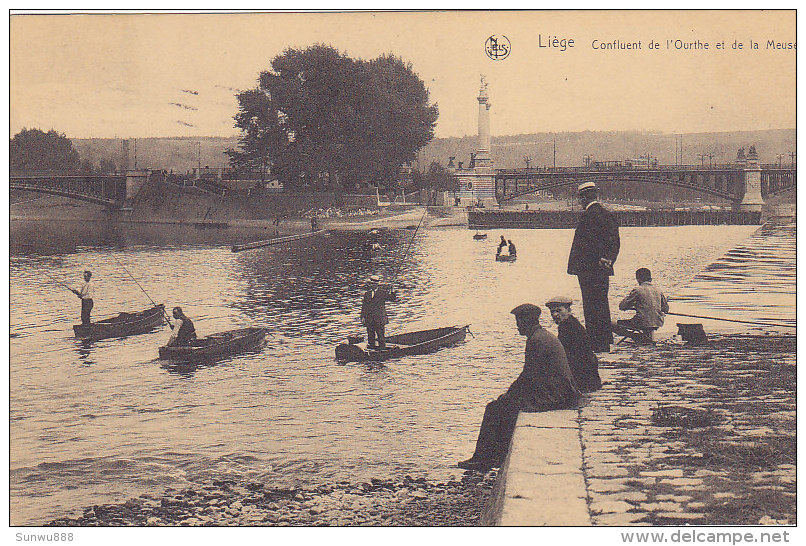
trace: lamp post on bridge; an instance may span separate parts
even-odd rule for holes
[[[777,154],[778,163],[779,169],[782,168],[782,162],[783,154]]]
[[[790,151],[789,154],[791,160],[792,166],[792,168],[794,168],[796,163],[795,158],[796,160],[796,152],[794,152]]]
[[[709,152],[708,154],[704,154],[709,158],[709,168],[713,167],[712,166],[712,162],[713,154]]]
[[[701,163],[701,167],[705,168],[704,167],[704,159],[708,156],[705,154],[697,154],[697,157],[700,159]]]

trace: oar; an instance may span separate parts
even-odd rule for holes
[[[730,319],[714,317],[679,313],[669,312],[665,314],[686,317],[730,322],[748,324],[768,326],[772,326],[792,328],[796,328],[797,326],[785,324],[742,320],[734,319]]]
[[[392,285],[397,278],[414,240],[427,212],[427,207],[425,207],[424,212],[411,239],[410,240],[405,252],[398,264],[397,269],[389,284]]]
[[[156,307],[157,305],[154,301],[140,284],[131,274],[125,266],[112,254],[111,255],[113,258],[128,275],[141,290],[146,296],[152,304]],[[170,328],[173,329],[173,325],[170,320],[164,308],[163,309],[163,313]]]

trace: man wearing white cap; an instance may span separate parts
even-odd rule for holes
[[[570,252],[567,271],[569,275],[577,275],[582,295],[585,326],[593,342],[595,352],[609,352],[613,339],[608,298],[609,284],[609,276],[613,276],[613,265],[617,258],[620,246],[618,222],[614,214],[603,207],[597,200],[597,188],[593,182],[586,182],[578,186],[580,202],[585,209],[578,223]]]
[[[396,293],[390,290],[385,286],[380,286],[380,278],[376,275],[372,275],[369,279],[368,284],[368,288],[363,297],[360,317],[362,324],[366,326],[368,337],[368,348],[374,348],[377,335],[378,349],[385,349],[385,325],[389,322],[385,304],[386,301],[397,301]]]

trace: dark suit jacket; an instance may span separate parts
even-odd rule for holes
[[[363,298],[361,312],[361,323],[367,325],[384,325],[389,322],[385,304],[386,301],[397,301],[396,293],[389,291],[385,286],[379,286],[375,293],[373,298],[372,291],[368,289]]]
[[[591,392],[597,390],[601,387],[601,381],[598,371],[598,359],[592,349],[591,340],[585,329],[574,316],[570,317],[558,325],[558,337],[564,348],[567,356],[569,365],[577,387],[583,393]]]
[[[593,202],[583,213],[576,229],[569,257],[567,272],[572,275],[585,276],[613,276],[613,268],[603,268],[599,262],[600,258],[607,258],[615,262],[619,252],[620,244],[618,222],[614,214],[597,202]]]
[[[573,407],[578,401],[580,394],[575,386],[564,349],[557,337],[541,327],[534,331],[527,341],[525,355],[525,364],[522,372],[503,396],[514,402],[519,409],[526,411],[546,411]]]

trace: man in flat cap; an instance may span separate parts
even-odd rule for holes
[[[573,315],[571,311],[572,299],[564,296],[557,296],[546,302],[554,321],[558,326],[558,338],[564,347],[570,368],[577,387],[581,393],[587,393],[595,391],[601,388],[601,381],[598,371],[598,360],[592,349],[590,337],[585,329]]]
[[[368,339],[367,348],[375,348],[376,335],[379,349],[385,349],[385,326],[389,321],[385,304],[388,301],[396,301],[397,297],[395,292],[385,285],[380,285],[380,277],[373,275],[369,278],[366,291],[363,298],[360,316],[361,322],[367,329]]]
[[[576,229],[569,257],[567,270],[568,274],[577,276],[582,296],[585,325],[593,343],[594,352],[609,352],[613,340],[610,311],[608,299],[609,277],[613,275],[613,265],[619,253],[620,243],[618,221],[614,214],[603,207],[597,200],[597,188],[593,182],[586,182],[578,187],[580,204],[585,208]]]
[[[457,464],[460,468],[484,472],[501,465],[507,453],[516,422],[520,411],[535,412],[574,407],[581,396],[575,386],[563,346],[555,336],[541,327],[539,318],[541,311],[538,306],[529,303],[520,305],[511,311],[515,316],[519,334],[527,337],[525,353],[525,364],[523,370],[506,392],[493,401],[487,404],[473,456]]]

